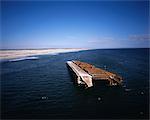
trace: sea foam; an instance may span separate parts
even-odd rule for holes
[[[14,62],[26,60],[36,60],[40,58],[38,57],[21,57],[23,58],[12,59],[8,61],[13,62]]]

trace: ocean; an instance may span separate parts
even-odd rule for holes
[[[43,55],[33,56],[37,59],[24,59],[20,59],[13,61],[1,61],[1,114],[2,118],[9,119],[11,118],[16,119],[52,119],[56,118],[81,119],[93,118],[94,119],[118,119],[116,118],[125,119],[148,119],[149,117],[149,49],[97,49],[93,50],[88,50],[76,52],[64,53],[59,54],[55,55]],[[98,84],[93,87],[89,89],[85,89],[78,86],[74,84],[74,80],[70,73],[69,69],[67,68],[66,63],[69,60],[78,60],[92,64],[97,67],[102,68],[107,70],[118,74],[123,77],[123,82],[121,86],[113,86],[113,87],[103,84]]]

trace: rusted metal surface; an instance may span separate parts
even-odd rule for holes
[[[78,61],[73,61],[73,63],[74,63],[78,66],[83,70],[89,74],[90,75],[91,75],[93,80],[106,80],[110,82],[108,83],[112,86],[113,85],[117,85],[121,84],[122,80],[122,77],[114,73],[110,72],[107,71],[100,68],[96,68],[96,67],[90,64],[84,62]]]

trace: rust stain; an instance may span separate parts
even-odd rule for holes
[[[73,61],[73,63],[74,63],[86,72],[91,75],[93,80],[105,80],[109,81],[110,85],[117,85],[121,84],[122,80],[123,80],[122,77],[114,73],[104,70],[100,68],[96,68],[96,67],[88,63],[83,62],[79,61]]]

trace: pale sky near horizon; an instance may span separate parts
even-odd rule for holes
[[[123,2],[115,1],[81,1],[76,1],[72,2],[66,1],[62,2],[58,1],[28,1],[24,2],[14,1],[1,1],[1,49],[13,49],[36,48],[142,48],[149,47],[149,39],[150,41],[149,32],[149,1],[121,1]]]

